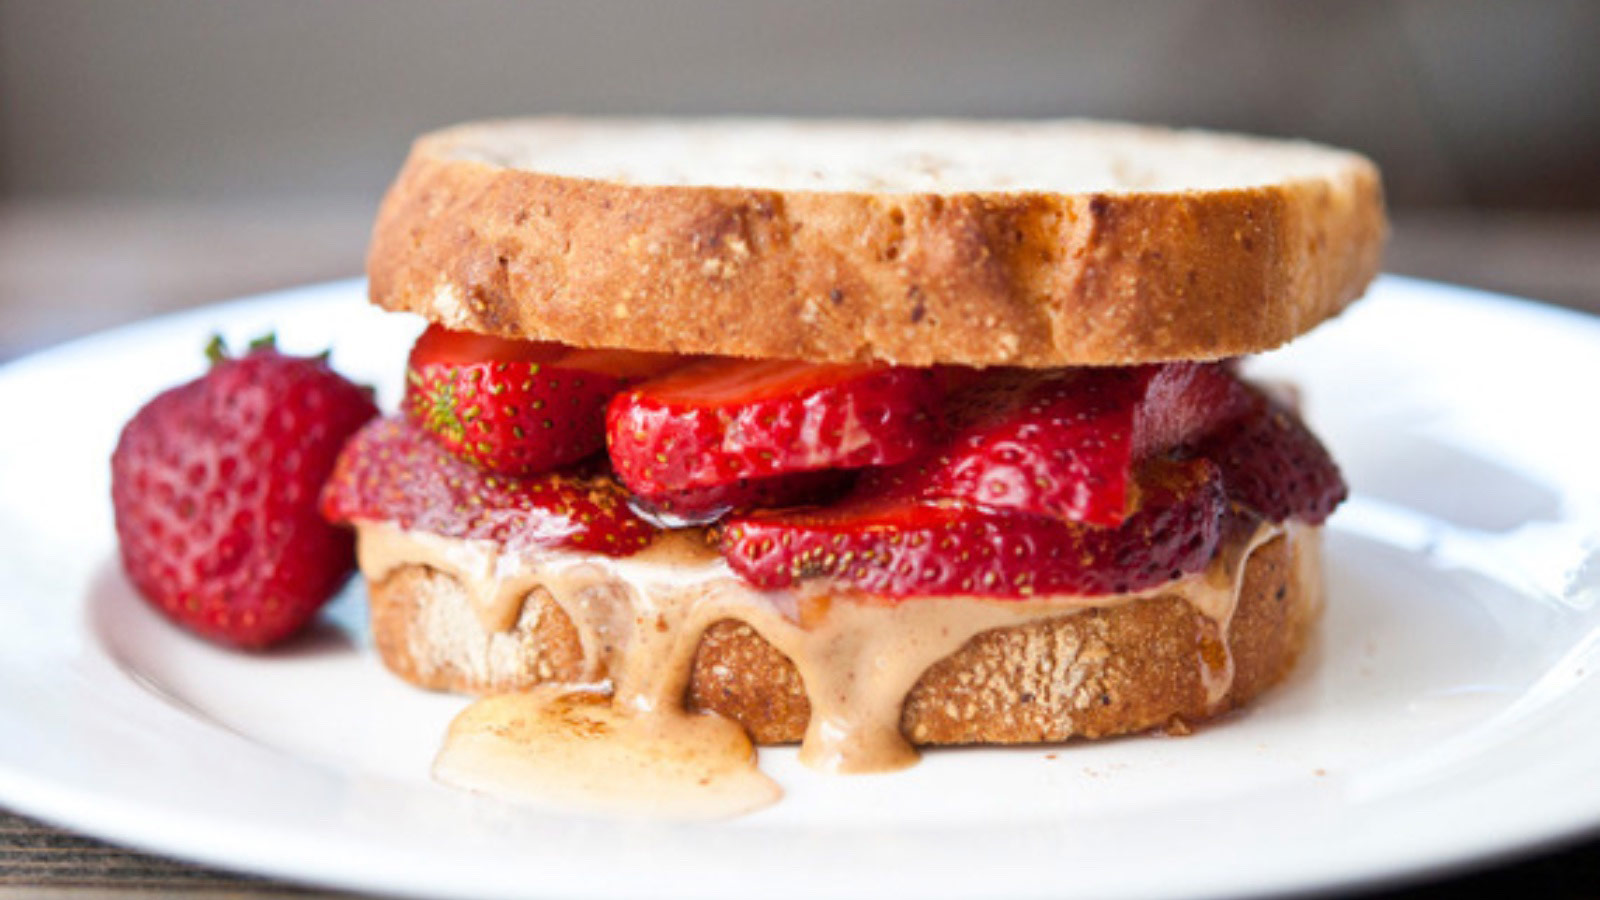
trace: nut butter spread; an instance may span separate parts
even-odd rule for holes
[[[696,532],[668,532],[641,553],[621,559],[565,552],[505,553],[494,542],[445,539],[380,523],[362,523],[359,547],[361,569],[374,582],[404,565],[424,565],[458,580],[486,634],[513,628],[527,594],[541,587],[573,622],[584,654],[580,682],[483,698],[470,705],[453,723],[435,765],[435,775],[447,783],[543,805],[598,813],[683,819],[733,816],[771,804],[782,791],[755,768],[755,752],[739,725],[718,716],[686,712],[683,700],[703,632],[724,618],[744,622],[793,662],[807,691],[812,713],[799,755],[812,768],[845,773],[887,771],[913,764],[918,755],[899,730],[904,700],[925,671],[981,633],[1161,594],[1183,596],[1208,622],[1195,657],[1210,705],[1221,703],[1232,684],[1233,664],[1227,637],[1248,555],[1281,531],[1264,523],[1245,539],[1228,541],[1206,570],[1138,594],[1020,598],[921,597],[892,602],[859,596],[832,597],[812,586],[802,591],[761,592],[739,579]]]

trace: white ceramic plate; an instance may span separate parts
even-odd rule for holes
[[[133,845],[225,867],[350,888],[433,895],[586,897],[1081,896],[1249,894],[1369,882],[1508,853],[1600,826],[1600,462],[1594,393],[1600,385],[1600,320],[1433,284],[1387,278],[1351,313],[1253,367],[1300,383],[1312,417],[1343,463],[1356,494],[1329,528],[1330,607],[1316,646],[1288,683],[1233,720],[1180,740],[1152,737],[1038,749],[936,751],[911,771],[882,776],[828,777],[800,768],[791,750],[762,750],[762,763],[789,791],[781,805],[737,821],[703,826],[624,824],[536,813],[432,785],[428,761],[460,699],[419,692],[386,675],[365,645],[359,584],[337,601],[309,641],[270,655],[233,655],[186,637],[155,616],[132,595],[115,564],[105,464],[121,423],[155,391],[200,371],[200,347],[215,328],[237,341],[273,328],[294,351],[334,346],[339,368],[380,385],[391,408],[404,351],[418,324],[366,308],[359,282],[337,283],[199,310],[77,342],[0,369],[0,804]]]

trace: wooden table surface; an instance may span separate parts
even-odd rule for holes
[[[373,200],[359,199],[258,203],[249,207],[124,203],[0,203],[0,361],[99,329],[206,302],[359,273]],[[1600,313],[1600,215],[1552,216],[1438,212],[1398,215],[1387,270],[1497,290]],[[0,810],[0,900],[27,897],[113,898],[175,894],[190,897],[318,896],[297,887],[221,872],[117,848]],[[1454,896],[1465,890],[1564,898],[1600,896],[1600,839],[1593,838],[1566,849],[1389,892],[1383,896],[1422,898]]]

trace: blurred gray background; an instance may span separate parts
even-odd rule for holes
[[[0,357],[116,321],[229,295],[358,273],[368,218],[414,133],[461,119],[523,113],[723,113],[1108,117],[1313,138],[1366,151],[1382,165],[1398,225],[1389,268],[1600,310],[1600,2],[1568,0],[1521,2],[1252,2],[1237,0],[1175,3],[859,0],[528,3],[503,0],[138,0],[0,0]]]

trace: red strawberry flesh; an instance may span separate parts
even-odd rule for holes
[[[1198,445],[1195,452],[1219,466],[1229,499],[1277,523],[1292,518],[1321,525],[1349,493],[1337,466],[1324,446],[1292,411],[1251,388],[1252,411],[1222,426]]]
[[[472,332],[452,330],[437,324],[430,324],[413,346],[412,356],[428,362],[449,365],[466,365],[489,362],[551,363],[570,353],[572,348],[558,342],[519,340]]]
[[[863,365],[815,365],[788,361],[708,360],[642,384],[615,397],[607,414],[608,443],[613,465],[621,479],[640,496],[655,496],[801,472],[888,465],[908,459],[932,444],[937,426],[935,413],[942,391],[934,371]]]
[[[723,552],[733,569],[760,589],[786,589],[808,579],[821,579],[869,593],[893,598],[958,594],[1017,598],[1053,594],[1098,595],[1139,591],[1202,569],[1214,554],[1220,537],[1225,503],[1216,468],[1205,460],[1154,463],[1144,470],[1141,487],[1146,502],[1118,528],[1105,528],[1028,515],[980,509],[963,503],[891,495],[863,498],[828,509],[777,515],[752,515],[730,519],[724,532]]]
[[[628,384],[657,376],[695,361],[695,357],[687,357],[673,354],[611,349],[590,349],[578,348],[572,349],[558,361],[561,368],[575,370],[614,377]]]
[[[921,493],[1058,519],[1107,526],[1119,525],[1134,509],[1133,474],[1140,463],[1200,435],[1238,412],[1243,389],[1220,365],[1183,363],[1100,369],[1073,369],[1033,375],[1013,372],[1001,373],[995,383],[977,385],[953,405],[953,416],[967,420],[945,450],[904,472],[886,473],[886,480],[904,482]]]
[[[604,410],[609,399],[629,382],[679,364],[675,356],[615,350],[577,350],[556,343],[517,341],[453,331],[434,325],[424,332],[413,349],[408,366],[405,412],[458,456],[481,467],[504,474],[523,475],[555,469],[597,453],[604,445]]]
[[[321,498],[324,516],[335,522],[379,521],[446,537],[491,540],[511,549],[561,547],[623,557],[644,548],[657,532],[629,509],[627,494],[607,476],[557,472],[525,477],[500,476],[482,470],[452,455],[420,429],[400,418],[387,418],[372,423],[357,434],[345,448]]]
[[[756,479],[743,479],[725,484],[651,496],[635,496],[633,507],[647,518],[666,527],[683,527],[710,524],[735,511],[800,506],[819,506],[839,498],[853,481],[853,473],[847,471],[825,470]]]

